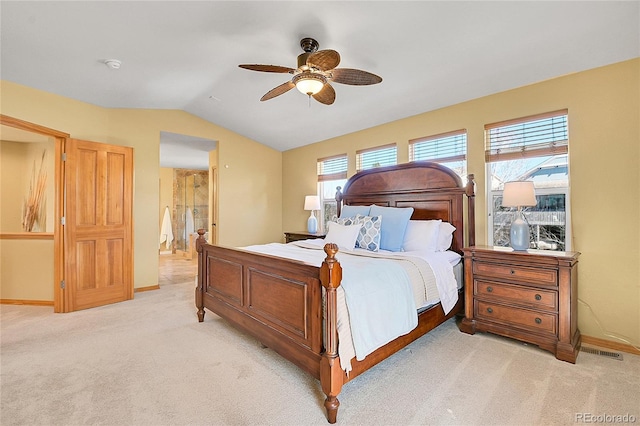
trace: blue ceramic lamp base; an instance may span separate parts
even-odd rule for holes
[[[315,216],[314,215],[313,211],[311,211],[311,214],[309,218],[308,217],[307,228],[308,232],[314,234],[317,232],[318,225],[317,224],[317,220]]]
[[[510,240],[511,246],[514,250],[519,251],[524,251],[529,249],[530,243],[529,231],[529,227],[527,223],[522,217],[522,213],[518,212],[516,219],[512,222],[510,230]]]

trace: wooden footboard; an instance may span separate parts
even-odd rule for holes
[[[339,404],[337,397],[341,389],[345,376],[341,369],[337,351],[338,340],[337,327],[337,303],[336,290],[341,280],[341,267],[335,258],[338,248],[335,244],[326,244],[325,249],[327,257],[320,268],[300,262],[252,252],[209,245],[204,238],[205,229],[198,232],[197,248],[199,261],[197,286],[195,293],[198,321],[203,322],[206,308],[259,340],[265,345],[321,381],[322,388],[327,397],[325,403],[329,423],[335,423]],[[322,289],[324,285],[326,315],[323,315]],[[323,339],[323,320],[325,335]]]
[[[199,255],[198,285],[196,289],[196,301],[199,322],[203,321],[206,308],[243,330],[314,376],[319,378],[319,366],[322,350],[322,296],[320,280],[320,268],[271,256],[205,244],[199,236],[197,247]]]

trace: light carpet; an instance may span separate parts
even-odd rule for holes
[[[319,382],[246,335],[242,334],[208,311],[204,323],[197,323],[193,280],[164,286],[158,290],[135,294],[135,300],[68,314],[53,314],[50,307],[1,305],[1,398],[0,425],[24,425],[327,425]],[[452,319],[343,387],[337,424],[350,425],[544,425],[581,423],[585,416],[622,415],[633,416],[640,424],[640,357],[626,353],[622,361],[582,352],[574,365],[556,360],[549,352],[513,340],[486,334],[467,335],[459,331]]]

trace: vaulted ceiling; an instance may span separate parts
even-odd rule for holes
[[[494,2],[476,1],[342,1],[338,2],[230,1],[109,1],[15,1],[1,1],[1,78],[103,107],[180,109],[282,151],[531,83],[640,56],[639,1],[498,1]],[[323,49],[336,49],[341,55],[340,67],[363,69],[383,77],[382,83],[370,86],[351,86],[335,84],[336,100],[332,106],[323,105],[294,90],[262,103],[260,97],[292,76],[286,74],[262,73],[238,68],[238,64],[272,64],[295,68],[303,37],[314,37]],[[119,70],[105,66],[107,58],[122,61]]]

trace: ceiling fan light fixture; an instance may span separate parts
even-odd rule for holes
[[[311,96],[316,94],[322,90],[326,81],[326,77],[321,74],[308,72],[304,72],[297,75],[293,77],[293,82],[298,90],[302,93]]]

